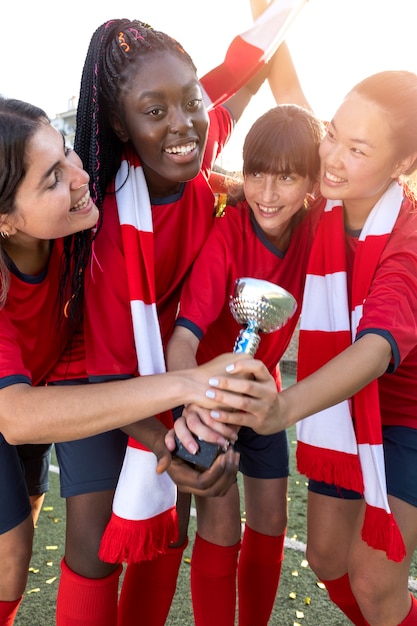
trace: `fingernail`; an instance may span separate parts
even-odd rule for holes
[[[210,378],[209,380],[209,384],[214,387],[217,387],[219,384],[219,380],[216,378]]]
[[[234,364],[230,364],[226,366],[226,371],[228,372],[232,372],[234,370],[235,366]]]
[[[215,419],[218,419],[220,417],[220,413],[217,411],[214,410],[210,412],[210,416]]]
[[[207,390],[205,394],[207,398],[212,399],[216,398],[215,397],[215,393],[214,391],[209,389],[210,390]]]

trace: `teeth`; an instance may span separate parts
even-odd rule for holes
[[[88,189],[84,197],[75,204],[70,210],[74,212],[82,209],[86,207],[88,203],[90,198],[90,193]]]
[[[271,214],[275,213],[279,211],[281,207],[268,207],[261,205],[259,205],[259,209],[263,212],[266,213]]]
[[[165,149],[165,153],[166,152],[170,154],[175,154],[186,155],[193,151],[196,147],[196,143],[194,142],[184,146],[178,146],[170,148]]]
[[[346,179],[340,178],[334,175],[327,171],[325,173],[326,178],[333,182],[339,183],[337,182],[342,182]]]

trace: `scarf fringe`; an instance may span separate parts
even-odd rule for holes
[[[334,450],[323,448],[317,449],[317,447],[299,440],[296,452],[297,468],[300,473],[309,477],[314,477],[314,480],[321,481],[348,489],[363,493],[364,489],[361,467],[358,456]]]
[[[392,513],[388,513],[383,509],[367,505],[365,511],[365,516],[362,531],[362,539],[372,548],[386,552],[387,558],[396,562],[400,562],[406,557],[406,548],[400,531]]]
[[[140,520],[129,520],[119,517],[113,512],[110,520],[102,537],[99,553],[99,559],[109,563],[137,563],[142,561],[151,560],[167,552],[170,544],[178,540],[178,524],[176,508],[175,506],[150,519]]]

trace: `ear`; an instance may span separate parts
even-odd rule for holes
[[[7,238],[15,234],[17,230],[14,224],[13,215],[9,215],[5,214],[6,215],[1,215],[0,220],[0,232],[3,238]]]
[[[411,173],[415,168],[417,164],[417,152],[414,152],[404,159],[397,163],[397,165],[392,175],[392,178],[397,178],[403,175],[407,175]]]
[[[110,113],[110,122],[113,129],[115,133],[120,140],[125,143],[129,140],[129,136],[125,128],[124,124],[120,118],[116,113]]]

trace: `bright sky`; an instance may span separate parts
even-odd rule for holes
[[[249,27],[252,22],[249,0],[151,0],[145,3],[137,0],[102,0],[95,2],[75,0],[58,6],[55,0],[7,0],[2,6],[0,18],[0,94],[29,101],[45,109],[50,117],[67,110],[69,98],[78,94],[81,71],[91,35],[100,24],[112,18],[140,19],[178,39],[195,60],[200,76],[220,63],[232,38]],[[407,69],[417,73],[417,57],[415,44],[417,8],[416,0],[309,0],[290,28],[286,38],[304,90],[316,113],[324,119],[329,119],[348,90],[363,77],[383,69]],[[242,139],[255,119],[275,104],[267,86],[263,86],[239,122],[230,146],[225,150],[222,165],[229,169],[239,169]]]

